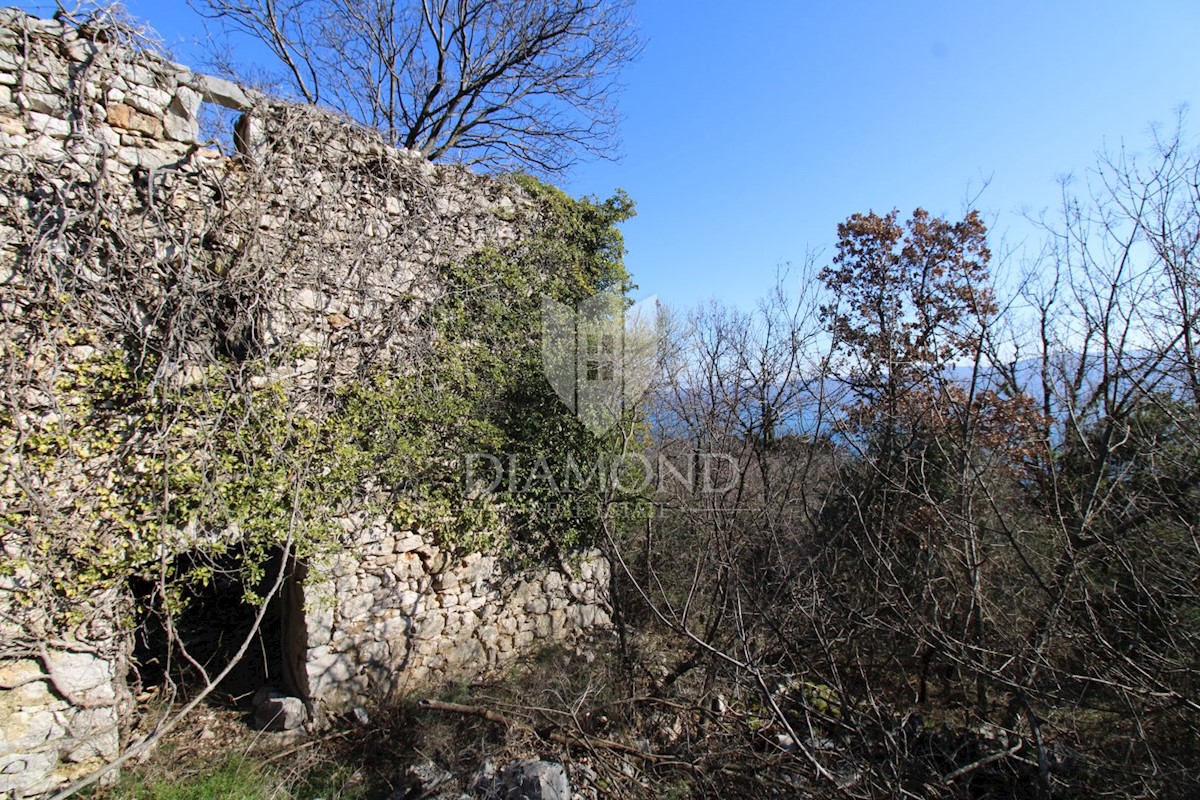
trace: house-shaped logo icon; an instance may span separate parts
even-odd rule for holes
[[[542,298],[542,345],[544,373],[558,396],[594,434],[602,434],[618,422],[625,411],[637,403],[650,386],[656,368],[661,328],[657,300],[652,297],[632,305],[620,293],[603,293],[592,296],[573,308],[549,298]]]

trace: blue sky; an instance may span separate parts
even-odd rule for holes
[[[730,2],[641,0],[637,13],[647,44],[643,57],[624,74],[623,160],[581,165],[563,184],[571,193],[607,196],[620,186],[638,203],[638,217],[626,224],[627,263],[639,286],[637,297],[655,294],[673,306],[687,306],[715,297],[747,308],[769,288],[780,265],[803,262],[809,249],[831,257],[837,223],[856,211],[924,208],[957,216],[986,179],[990,184],[977,203],[991,223],[996,243],[1032,243],[1036,233],[1022,218],[1022,208],[1035,214],[1058,201],[1057,177],[1068,172],[1082,177],[1101,148],[1144,147],[1151,123],[1173,125],[1177,107],[1190,104],[1193,136],[1200,127],[1200,5],[1192,0],[1144,2],[898,2],[749,0],[736,9]],[[202,20],[181,0],[128,0],[130,11],[156,28],[179,60],[196,65],[202,56],[192,41],[203,34]],[[54,10],[43,2],[24,2],[23,7],[44,13]]]

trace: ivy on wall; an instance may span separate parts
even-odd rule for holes
[[[464,481],[464,458],[473,453],[499,454],[508,463],[526,464],[544,456],[555,465],[595,463],[610,445],[587,431],[557,399],[541,373],[539,329],[542,295],[571,305],[599,291],[629,289],[618,224],[633,215],[633,205],[622,192],[609,200],[577,199],[522,175],[511,179],[531,198],[532,235],[440,264],[436,297],[416,320],[414,340],[424,358],[374,366],[357,380],[315,394],[279,372],[296,358],[295,347],[248,353],[212,347],[214,358],[181,368],[160,329],[116,331],[92,324],[103,301],[69,286],[20,322],[22,333],[6,342],[10,379],[17,361],[49,365],[52,385],[40,384],[39,413],[23,413],[22,398],[11,392],[0,416],[0,452],[8,469],[0,487],[0,518],[6,534],[0,572],[27,610],[40,609],[48,626],[81,623],[89,599],[139,578],[159,587],[151,602],[175,613],[219,571],[234,571],[248,601],[256,601],[269,558],[286,542],[298,557],[321,561],[343,546],[339,517],[364,508],[453,551],[491,549],[530,559],[587,543],[598,533],[596,491],[570,491],[564,481],[508,486],[481,495]],[[59,256],[47,258],[30,248],[23,256],[27,267],[62,271],[61,254],[78,247],[110,274],[136,274],[136,254],[93,246],[94,225],[58,231]],[[132,303],[148,304],[174,287],[152,287],[153,276],[141,276]],[[237,257],[222,252],[220,273],[208,268],[207,289],[239,272]],[[197,266],[217,262],[208,250],[189,254]],[[108,218],[104,236],[119,237],[121,221]],[[301,355],[319,360],[330,355],[311,348]],[[163,380],[169,366],[187,380]],[[255,302],[241,286],[239,303]],[[211,309],[216,301],[201,298],[196,304]]]

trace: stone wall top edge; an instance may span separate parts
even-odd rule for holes
[[[251,113],[264,121],[283,120],[292,115],[304,115],[315,124],[338,130],[340,134],[364,144],[378,155],[381,150],[417,162],[425,162],[424,170],[443,176],[439,182],[474,184],[488,182],[505,186],[505,192],[515,200],[527,194],[509,180],[481,174],[464,165],[448,162],[430,163],[420,152],[392,144],[378,131],[336,111],[265,94],[233,80],[196,71],[155,51],[153,42],[148,40],[145,47],[109,38],[103,34],[103,25],[81,27],[66,21],[40,18],[18,8],[0,8],[0,56],[5,51],[18,53],[16,68],[0,58],[0,74],[29,68],[20,61],[21,41],[3,32],[27,31],[44,40],[57,38],[64,42],[91,41],[100,46],[128,50],[128,62],[146,71],[142,79],[133,83],[175,94],[183,87],[198,93],[202,101],[238,112]],[[187,145],[205,143],[186,135],[167,136],[174,142]],[[69,65],[66,48],[60,52],[48,51],[48,58]],[[158,142],[153,135],[141,142],[140,147],[154,148]],[[185,119],[194,129],[197,112],[190,110]],[[313,136],[307,147],[320,147],[322,136]],[[104,80],[103,74],[93,74],[85,79],[94,83]],[[164,109],[163,117],[180,114],[178,108]],[[45,69],[62,69],[51,64],[42,64]],[[14,85],[11,102],[16,102]]]

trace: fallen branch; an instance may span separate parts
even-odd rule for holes
[[[943,782],[950,783],[978,769],[1000,760],[1012,757],[1023,747],[1024,742],[1020,742],[1007,750],[996,752],[943,776]]]
[[[337,739],[344,738],[350,734],[350,731],[338,731],[326,735],[310,739],[297,745],[271,755],[263,760],[263,764],[270,764],[288,757],[294,754],[319,744],[328,742]]]
[[[531,733],[540,738],[547,738],[557,743],[571,747],[598,748],[629,755],[650,763],[663,763],[676,760],[665,754],[648,752],[624,743],[581,735],[575,735],[552,731],[544,734],[525,722],[507,717],[487,708],[434,700],[421,700],[418,704],[420,708],[447,713],[477,717],[499,725]]]

